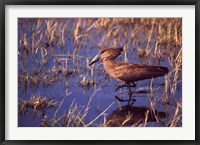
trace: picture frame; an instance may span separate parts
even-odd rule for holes
[[[2,71],[0,71],[0,80],[1,84],[0,91],[1,95],[0,100],[1,105],[0,106],[0,125],[1,145],[6,144],[4,145],[11,144],[40,144],[70,144],[68,145],[75,144],[100,144],[104,145],[109,144],[148,144],[180,144],[191,145],[196,144],[194,145],[200,144],[200,136],[199,132],[200,128],[199,124],[200,120],[199,118],[200,114],[200,103],[198,85],[199,87],[199,64],[200,58],[199,60],[200,51],[199,53],[200,45],[200,0],[161,0],[163,1],[155,0],[131,0],[133,1],[127,0],[122,1],[118,0],[114,1],[96,0],[95,1],[89,0],[83,0],[85,1],[77,0],[65,0],[67,1],[61,0],[57,1],[53,0],[41,0],[36,1],[32,0],[1,0],[1,4],[0,7],[1,11],[0,22],[0,45],[1,43],[0,56],[1,60],[0,67]],[[5,105],[6,91],[6,83],[5,78],[7,74],[5,71],[6,64],[5,59],[6,61],[5,42],[5,27],[6,29],[5,20],[6,5],[22,5],[26,8],[26,5],[194,5],[195,7],[195,140],[5,140],[5,131],[6,133],[5,126],[6,126],[5,117],[6,112],[5,111],[6,103]]]

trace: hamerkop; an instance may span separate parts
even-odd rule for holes
[[[143,64],[128,63],[122,62],[116,62],[115,59],[120,55],[123,50],[123,48],[104,48],[103,50],[102,48],[99,52],[90,63],[89,65],[91,65],[99,60],[100,57],[103,61],[103,65],[106,72],[113,78],[117,80],[123,84],[129,87],[129,91],[130,89],[131,83],[134,84],[134,82],[142,80],[155,78],[158,77],[163,76],[168,73],[168,68],[159,66],[151,66]]]

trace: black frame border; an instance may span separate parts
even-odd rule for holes
[[[129,145],[136,144],[140,145],[151,144],[156,145],[163,144],[168,145],[166,144],[175,145],[200,145],[200,124],[199,126],[200,118],[200,108],[199,89],[198,91],[199,83],[199,72],[200,50],[199,52],[200,46],[200,0],[122,0],[124,1],[118,0],[113,1],[111,0],[71,0],[0,0],[0,14],[1,12],[0,19],[0,69],[3,71],[0,71],[0,143],[3,145],[7,145],[7,144],[11,145],[36,144],[40,145],[41,144],[47,144],[52,145],[61,144],[76,145],[74,144],[81,145],[86,144],[91,145],[89,144],[106,145],[110,144],[121,145]],[[161,140],[163,141],[155,140],[122,140],[118,141],[114,140],[89,140],[85,141],[77,140],[67,140],[69,141],[61,140],[58,141],[54,140],[9,140],[5,140],[5,85],[6,87],[5,76],[6,72],[5,67],[5,15],[5,9],[6,5],[194,5],[195,7],[195,140],[192,141],[188,140]]]

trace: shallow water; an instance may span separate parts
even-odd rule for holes
[[[127,50],[127,58],[124,52],[116,61],[124,61],[126,58],[128,62],[141,63],[152,65],[161,65],[169,68],[169,73],[174,71],[170,64],[168,57],[172,52],[176,57],[180,49],[179,45],[173,52],[167,50],[160,53],[164,54],[162,59],[157,58],[153,59],[153,53],[155,49],[155,43],[158,36],[157,27],[155,24],[149,45],[150,51],[149,57],[140,56],[138,48],[143,50],[147,48],[147,34],[152,28],[152,26],[140,24],[140,19],[136,19],[135,22],[131,22],[119,21],[122,23],[116,23],[113,21],[109,21],[106,26],[99,29],[95,27],[91,27],[97,19],[42,19],[20,18],[18,21],[18,74],[19,78],[18,85],[18,92],[19,104],[25,100],[29,100],[33,95],[48,98],[55,100],[59,104],[59,108],[57,107],[34,112],[32,107],[23,112],[18,109],[18,127],[36,127],[41,125],[41,121],[45,116],[48,120],[57,119],[64,114],[68,114],[71,104],[77,105],[77,110],[82,110],[81,113],[83,113],[90,100],[89,109],[84,120],[85,124],[88,124],[100,114],[104,112],[102,116],[95,120],[91,126],[101,126],[111,113],[122,106],[126,106],[128,102],[118,102],[114,96],[128,98],[128,93],[126,87],[115,92],[116,87],[119,83],[115,80],[109,77],[104,71],[101,60],[93,66],[94,68],[88,66],[89,61],[98,53],[100,47],[125,47]],[[154,100],[156,109],[158,111],[166,112],[166,105],[168,108],[167,113],[172,117],[176,108],[176,102],[181,102],[182,94],[181,70],[178,79],[179,82],[174,93],[170,93],[170,89],[166,92],[169,96],[169,103],[167,104],[163,101],[165,81],[164,77],[157,78],[153,79],[153,90],[152,100]],[[149,93],[141,93],[139,94],[134,94],[136,101],[133,106],[150,108]],[[145,89],[150,90],[150,86],[151,80],[143,80],[145,81],[136,82],[137,86],[133,90]],[[108,27],[113,27],[111,36],[106,37]],[[146,126],[163,126],[160,124],[152,123]],[[34,84],[31,77],[38,78],[37,82]],[[62,126],[62,120],[60,120],[56,126]],[[164,50],[165,45],[160,45],[160,50]],[[85,82],[94,80],[94,84],[87,83]],[[174,77],[172,74],[169,79],[173,81]],[[27,83],[23,78],[28,75]],[[65,68],[69,74],[63,74]],[[128,41],[133,38],[133,32],[135,33],[134,40]],[[91,77],[92,69],[94,70],[94,75]],[[57,69],[59,72],[52,72]],[[41,21],[41,25],[38,25],[39,21]],[[25,41],[28,45],[26,49]],[[98,90],[94,95],[91,94]],[[26,33],[26,39],[23,38]],[[108,107],[106,112],[103,111]],[[47,28],[49,24],[50,29]],[[47,82],[44,81],[46,77]],[[55,112],[57,113],[55,117]]]

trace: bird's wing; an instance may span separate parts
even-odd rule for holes
[[[161,76],[167,73],[168,73],[168,69],[164,67],[156,66],[151,66],[143,64],[124,63],[123,63],[118,63],[114,70],[115,72],[115,78],[122,80],[126,82],[132,82],[140,80],[149,79],[156,77]]]

